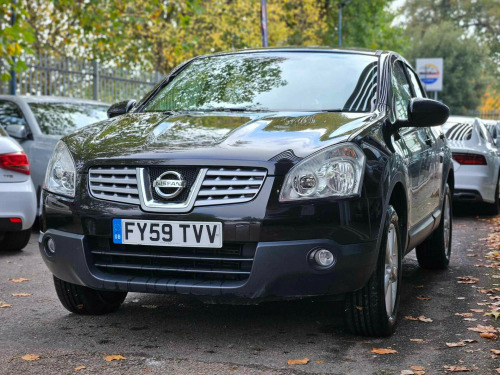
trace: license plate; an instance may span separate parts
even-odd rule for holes
[[[218,248],[222,248],[222,223],[216,222],[189,222],[167,221],[138,220],[118,219],[113,219],[113,242],[119,244],[125,244],[148,245],[161,246]]]

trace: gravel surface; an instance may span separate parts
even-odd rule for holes
[[[488,309],[489,296],[478,292],[482,288],[499,287],[500,280],[491,278],[491,274],[499,274],[500,270],[473,265],[487,262],[481,257],[489,251],[482,239],[492,230],[491,218],[461,213],[455,220],[451,267],[446,271],[427,271],[419,268],[413,252],[405,258],[402,294],[398,327],[394,337],[379,339],[352,336],[343,325],[341,303],[308,301],[266,303],[257,306],[206,305],[197,300],[184,297],[140,294],[130,293],[120,311],[107,316],[91,317],[70,314],[60,304],[55,293],[51,275],[43,263],[38,251],[37,234],[33,233],[30,243],[24,251],[17,253],[0,252],[0,301],[10,304],[12,308],[0,308],[0,374],[141,374],[288,374],[311,373],[351,374],[399,374],[413,366],[423,366],[427,374],[445,374],[444,366],[465,366],[477,374],[497,374],[495,369],[500,367],[500,358],[491,358],[490,348],[500,349],[499,341],[487,340],[466,328],[478,325],[495,325],[494,319],[481,313],[473,313],[472,322],[454,314],[466,313],[473,309]],[[477,284],[459,284],[456,279],[461,276],[472,276],[481,279]],[[389,348],[397,350],[397,354],[377,355],[371,353],[372,348]],[[466,339],[478,340],[461,347],[448,348],[445,342],[457,342]],[[309,364],[288,366],[287,360],[310,358]],[[405,316],[420,316],[432,318],[432,323],[407,320]],[[127,359],[106,363],[105,356],[120,354]],[[41,359],[26,362],[21,357],[27,354],[37,354]],[[12,283],[8,278],[28,278],[28,282]],[[13,293],[31,293],[26,297],[13,297]],[[431,297],[421,301],[418,296]],[[76,372],[78,366],[86,367]]]

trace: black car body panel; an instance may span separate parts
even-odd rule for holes
[[[396,60],[410,70],[405,60],[393,53],[376,52],[378,64],[377,102],[372,112],[284,112],[276,111],[144,113],[140,111],[148,97],[139,103],[137,112],[116,117],[83,129],[63,139],[75,161],[77,175],[75,199],[66,198],[45,190],[40,248],[43,259],[53,274],[62,280],[96,289],[159,293],[178,293],[232,299],[242,298],[255,300],[312,296],[338,296],[362,288],[373,273],[377,259],[386,208],[390,202],[409,215],[399,215],[404,249],[407,253],[421,242],[439,225],[444,186],[453,182],[451,154],[445,140],[435,131],[428,128],[403,128],[396,137],[387,137],[383,125],[395,119],[390,88],[391,67]],[[251,167],[266,170],[267,174],[258,194],[249,202],[194,207],[187,212],[149,212],[136,205],[99,199],[92,196],[89,187],[89,169],[95,167],[121,167],[137,168],[193,166],[212,167]],[[114,218],[145,220],[222,222],[224,245],[216,254],[237,256],[232,264],[220,263],[204,266],[206,272],[224,267],[241,270],[234,278],[226,278],[222,272],[204,277],[162,275],[153,265],[165,264],[156,248],[134,246],[133,251],[142,251],[151,256],[130,274],[106,272],[107,254],[123,252],[125,248],[112,243],[112,222]],[[303,159],[325,148],[346,141],[359,146],[366,158],[360,197],[341,198],[335,197],[281,203],[279,196],[287,173]],[[319,269],[309,262],[310,253],[319,247],[328,249],[336,256],[336,263],[327,269]],[[47,252],[46,242],[49,237],[56,242],[57,251],[54,255]],[[196,256],[184,249],[170,249],[176,254]],[[316,53],[316,50],[301,49],[296,51]],[[332,53],[357,53],[333,50]],[[119,262],[128,262],[117,255]]]

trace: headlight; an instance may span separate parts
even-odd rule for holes
[[[324,198],[329,197],[342,197],[359,196],[361,192],[361,185],[365,163],[365,156],[359,147],[350,143],[343,143],[320,151],[310,156],[299,163],[290,170],[285,179],[280,195],[280,202],[299,200]]]
[[[53,154],[48,164],[44,184],[44,189],[54,193],[66,196],[73,198],[75,195],[75,181],[76,175],[75,166],[71,155],[65,144],[61,141],[57,143],[57,144]]]

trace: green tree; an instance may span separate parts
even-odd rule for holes
[[[462,29],[449,22],[443,22],[436,25],[431,25],[417,38],[413,38],[412,47],[407,55],[410,62],[414,62],[416,58],[431,57],[443,57],[444,61],[443,71],[443,91],[440,95],[440,99],[449,106],[453,114],[463,114],[466,110],[475,108],[481,103],[481,97],[485,92],[489,81],[485,73],[491,70],[491,61],[488,48],[484,45],[478,44],[474,37],[465,37]]]
[[[25,13],[24,9],[19,6],[12,0],[0,0],[0,70],[2,73],[1,80],[8,80],[10,77],[10,70],[12,69],[17,72],[26,68],[24,61],[20,58],[23,52],[30,52],[29,46],[34,40],[31,29],[24,20]],[[12,17],[14,13],[16,15],[14,24],[12,24]]]

